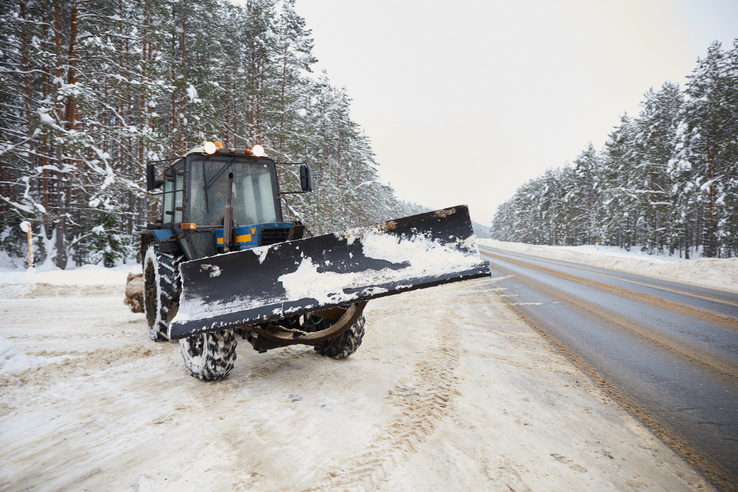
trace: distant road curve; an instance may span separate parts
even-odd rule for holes
[[[645,423],[666,442],[689,460],[720,488],[732,491],[738,483],[738,294],[714,290],[563,261],[510,252],[482,245],[479,250],[489,260],[493,276],[505,278],[497,284],[501,288],[500,295],[528,322],[600,384],[611,396]]]

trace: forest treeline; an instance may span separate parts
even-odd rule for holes
[[[738,255],[738,39],[731,50],[723,50],[719,42],[713,43],[687,80],[684,88],[668,81],[658,91],[650,90],[646,93],[638,117],[624,115],[600,152],[590,144],[570,165],[551,169],[520,187],[512,198],[497,208],[490,232],[495,239],[545,245],[585,245],[600,244],[618,246],[627,250],[638,248],[650,254],[672,254],[688,258],[700,255],[707,257],[732,257]]]
[[[313,171],[315,192],[293,196],[282,207],[288,217],[302,219],[315,234],[418,212],[419,207],[398,200],[391,188],[379,182],[371,142],[349,115],[350,99],[345,90],[334,87],[325,73],[314,74],[313,40],[304,20],[295,11],[295,0],[251,0],[240,6],[225,0],[0,0],[0,182],[0,249],[9,257],[22,258],[26,253],[25,235],[17,225],[28,220],[34,228],[36,262],[50,260],[58,267],[99,262],[109,266],[135,255],[140,230],[152,219],[152,201],[145,191],[144,163],[177,155],[208,140],[221,140],[226,147],[245,148],[260,143],[277,163],[308,163]],[[298,189],[294,166],[279,166],[281,189]]]

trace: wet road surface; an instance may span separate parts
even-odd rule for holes
[[[738,487],[738,294],[718,291],[572,263],[509,252],[483,246],[480,251],[490,262],[493,277],[506,277],[497,285],[502,289],[499,294],[533,326],[583,369],[622,405],[646,423],[655,433],[689,460],[720,488],[730,490]]]

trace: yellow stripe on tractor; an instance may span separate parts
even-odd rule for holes
[[[247,242],[251,242],[252,238],[252,234],[247,234],[245,235],[237,235],[235,238],[235,242],[238,243]],[[222,237],[218,237],[217,240],[217,245],[223,245],[224,241]]]

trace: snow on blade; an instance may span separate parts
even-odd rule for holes
[[[203,264],[199,267],[203,270],[208,271],[211,278],[220,276],[222,272],[220,268],[216,265],[207,264]]]
[[[446,273],[462,269],[472,268],[479,265],[480,261],[478,255],[473,236],[450,244],[442,244],[421,234],[408,239],[404,239],[385,234],[379,235],[375,234],[364,237],[362,242],[365,256],[389,261],[395,263],[409,262],[410,266],[402,272],[408,274],[402,276],[420,276],[429,272],[436,274],[441,273]],[[474,254],[465,254],[454,247],[459,246],[472,250]]]
[[[231,300],[220,302],[209,302],[201,297],[195,295],[191,295],[186,302],[182,302],[176,315],[173,322],[185,322],[195,320],[204,320],[212,316],[228,314],[254,309],[265,305],[280,304],[284,300],[279,298],[267,299],[254,299],[247,296],[239,296],[235,295]],[[281,314],[281,309],[275,308],[274,314]]]
[[[344,291],[366,288],[368,295],[376,295],[389,291],[375,286],[384,284],[428,276],[444,274],[478,267],[480,263],[478,256],[465,254],[457,250],[430,240],[421,234],[408,239],[386,234],[378,234],[365,231],[360,237],[365,257],[388,261],[397,265],[406,265],[399,269],[385,268],[381,270],[369,270],[360,272],[342,273],[326,271],[321,273],[311,257],[303,258],[295,272],[283,275],[278,278],[285,290],[285,300],[298,300],[304,298],[313,298],[322,304],[348,302],[359,297],[356,293],[348,294]],[[353,230],[346,238],[348,244],[353,244],[357,237]],[[469,244],[468,239],[457,243]]]
[[[259,264],[263,264],[264,261],[269,251],[269,247],[260,246],[262,247],[257,247],[252,249],[253,252],[257,255],[259,260]]]
[[[341,302],[347,299],[341,299],[338,293],[348,282],[352,282],[359,274],[343,274],[332,272],[318,272],[317,267],[309,257],[303,259],[295,272],[278,277],[285,290],[285,299],[313,298],[322,304],[327,304],[331,302]]]

